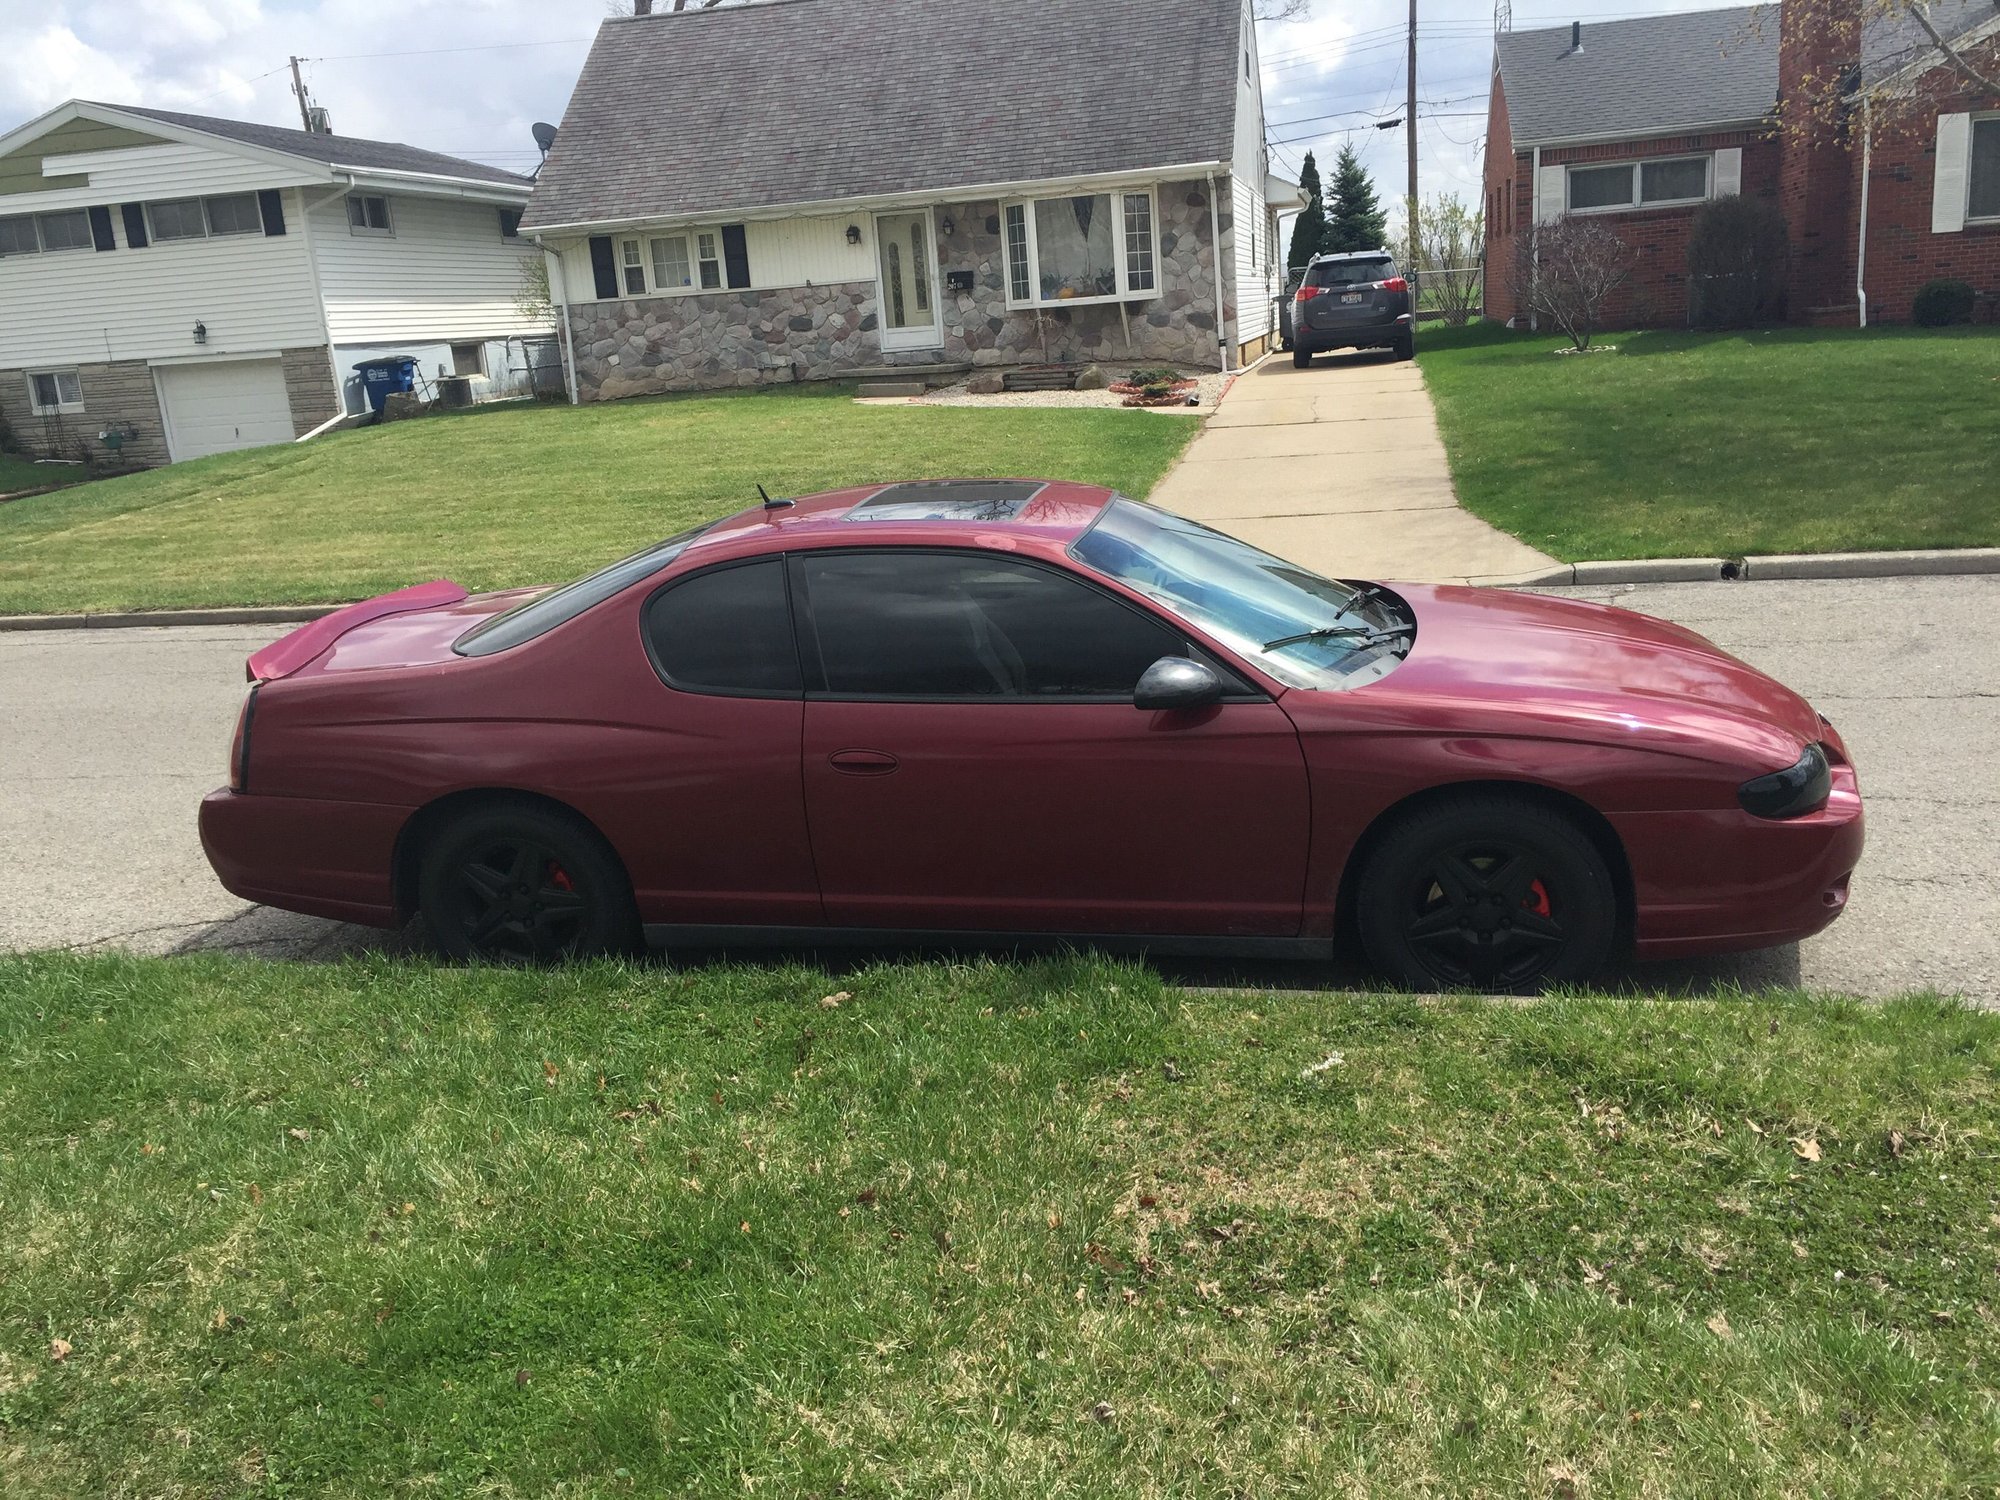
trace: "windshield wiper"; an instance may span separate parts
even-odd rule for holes
[[[1356,639],[1372,645],[1414,634],[1414,624],[1378,629],[1357,629],[1331,625],[1302,632],[1265,642],[1261,649],[1268,651],[1299,643],[1330,639]]]

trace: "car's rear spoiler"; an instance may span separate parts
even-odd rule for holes
[[[390,615],[455,604],[468,597],[467,590],[449,580],[436,580],[372,598],[341,608],[294,631],[251,655],[245,664],[248,681],[263,682],[287,677],[320,656],[343,634],[359,626]]]

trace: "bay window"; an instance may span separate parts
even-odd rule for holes
[[[1153,197],[1146,191],[1052,197],[1008,204],[1003,211],[1010,306],[1057,306],[1073,302],[1104,302],[1151,294],[1157,289],[1157,251]]]

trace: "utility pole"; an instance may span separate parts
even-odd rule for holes
[[[1418,246],[1418,139],[1417,91],[1418,85],[1417,58],[1418,0],[1410,0],[1408,30],[1406,129],[1407,157],[1407,230],[1409,242],[1413,250]]]
[[[300,68],[301,58],[292,55],[289,60],[295,94],[299,107],[303,128],[309,132],[313,129],[306,89],[303,83]]]

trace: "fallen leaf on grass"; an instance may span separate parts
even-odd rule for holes
[[[1321,1060],[1304,1068],[1301,1073],[1301,1079],[1308,1079],[1344,1064],[1344,1055],[1338,1050],[1331,1051]]]
[[[525,1368],[519,1368],[515,1373],[515,1383],[517,1388],[524,1387],[530,1380],[530,1371]]]
[[[1707,1320],[1706,1327],[1718,1338],[1726,1341],[1734,1338],[1733,1330],[1724,1312],[1718,1311]]]
[[[823,997],[819,1002],[820,1008],[828,1010],[836,1009],[853,998],[851,992],[842,991]]]
[[[259,1185],[252,1181],[248,1188],[248,1193],[253,1205],[261,1205],[264,1200],[264,1195]]]
[[[1901,1131],[1893,1128],[1887,1134],[1887,1145],[1892,1157],[1899,1159],[1903,1157],[1907,1143],[1906,1137]]]
[[[1790,1139],[1790,1144],[1796,1156],[1808,1162],[1819,1162],[1822,1158],[1821,1148],[1816,1139],[1795,1137]]]
[[[542,1064],[545,1086],[554,1088],[559,1076],[559,1071],[551,1061],[544,1059]]]
[[[1090,1415],[1100,1423],[1111,1423],[1115,1418],[1116,1414],[1115,1409],[1109,1402],[1100,1401],[1091,1408]]]
[[[72,1352],[72,1346],[68,1341],[61,1338],[55,1338],[50,1341],[48,1348],[50,1357],[54,1362],[61,1362],[67,1359]]]

